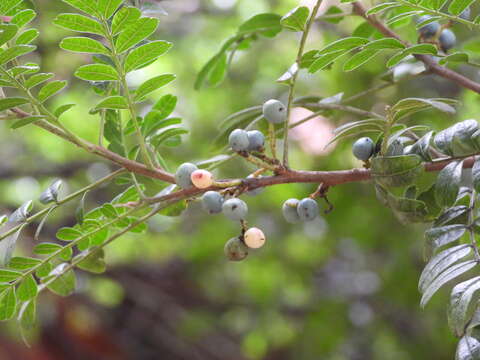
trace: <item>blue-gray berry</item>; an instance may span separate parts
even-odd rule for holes
[[[471,11],[470,7],[468,7],[458,16],[461,18],[465,20],[469,20],[471,15]]]
[[[360,160],[365,161],[369,159],[373,154],[375,147],[375,145],[373,141],[368,137],[363,137],[359,139],[353,144],[352,151],[355,157]]]
[[[227,258],[231,261],[240,261],[244,259],[248,256],[248,248],[238,236],[227,241],[224,248],[224,252]]]
[[[248,150],[251,151],[259,151],[263,149],[265,142],[265,138],[262,132],[261,132],[257,130],[247,131],[247,134],[249,143]]]
[[[240,199],[236,198],[232,198],[225,201],[222,206],[222,211],[225,216],[234,221],[238,221],[243,220],[246,218],[248,211],[248,207],[246,203]]]
[[[267,121],[275,124],[282,123],[286,120],[287,114],[287,108],[283,103],[278,100],[274,99],[270,99],[264,103],[262,108],[263,114]]]
[[[443,29],[439,37],[439,41],[441,49],[445,52],[446,52],[455,46],[456,42],[456,37],[454,33],[449,29]]]
[[[184,189],[189,189],[187,188],[193,187],[193,183],[191,181],[191,174],[198,169],[197,166],[191,163],[182,163],[178,168],[175,173],[175,178],[176,184],[180,187]]]
[[[430,38],[434,36],[435,36],[440,29],[440,25],[437,21],[433,21],[423,26],[419,29],[420,34],[425,38]],[[421,16],[418,20],[418,23],[421,23],[430,19],[431,19],[431,16],[427,15],[423,15],[425,16]]]
[[[202,206],[204,210],[211,214],[213,214],[220,213],[222,210],[222,206],[224,201],[223,197],[219,192],[213,191],[208,191],[203,194],[202,199]]]
[[[298,199],[292,198],[285,201],[282,207],[282,211],[284,218],[288,223],[292,223],[292,224],[300,222],[301,220],[298,213],[297,208],[300,201]]]
[[[231,148],[235,151],[244,151],[248,150],[249,146],[249,140],[247,131],[246,131],[242,129],[235,129],[230,133],[228,141]]]
[[[298,203],[297,210],[298,215],[301,221],[309,221],[313,220],[317,217],[319,212],[318,205],[316,201],[310,198],[304,198]]]

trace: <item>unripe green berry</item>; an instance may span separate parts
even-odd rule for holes
[[[222,211],[225,216],[234,221],[239,221],[245,219],[248,213],[248,207],[246,203],[240,199],[236,198],[232,198],[225,201],[222,206]]]
[[[264,103],[262,109],[263,115],[268,122],[276,124],[282,123],[286,120],[287,116],[287,108],[283,103],[278,100],[274,99],[270,99]]]
[[[227,241],[224,248],[224,252],[227,258],[231,261],[240,261],[244,259],[248,256],[248,250],[247,246],[243,243],[239,237],[235,237]]]
[[[244,235],[244,241],[247,246],[247,247],[255,249],[259,248],[263,246],[266,240],[265,236],[263,232],[263,231],[258,228],[254,227],[252,227],[247,230]]]
[[[229,144],[233,151],[247,151],[249,147],[249,140],[247,131],[246,131],[242,129],[235,129],[230,133],[229,138]]]
[[[297,210],[299,218],[303,221],[311,221],[315,219],[318,215],[319,213],[318,205],[316,201],[310,198],[303,198],[299,203],[297,207]]]
[[[223,196],[219,193],[215,191],[208,191],[203,194],[202,199],[202,206],[204,210],[211,214],[214,214],[219,213],[222,211],[222,207],[224,200]]]
[[[375,145],[373,141],[368,137],[363,137],[359,139],[353,144],[352,150],[355,157],[360,160],[365,161],[369,159],[373,154],[375,147]]]
[[[213,174],[206,170],[195,170],[191,175],[191,180],[194,186],[199,189],[205,189],[213,185],[214,179]]]
[[[184,189],[187,189],[193,187],[193,184],[191,180],[191,174],[198,169],[197,166],[191,163],[184,163],[180,165],[175,173],[175,178],[176,184],[180,187]]]
[[[298,214],[297,209],[298,205],[300,201],[298,199],[292,198],[285,201],[282,207],[282,212],[285,219],[288,223],[292,223],[292,224],[300,222],[301,220]]]

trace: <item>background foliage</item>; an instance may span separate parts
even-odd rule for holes
[[[65,299],[43,294],[38,308],[39,326],[26,335],[32,347],[24,350],[15,323],[2,324],[2,356],[6,359],[114,358],[119,359],[191,358],[216,359],[386,359],[451,359],[457,342],[445,322],[446,291],[434,297],[426,311],[420,310],[417,283],[423,265],[423,225],[403,226],[376,200],[373,185],[357,183],[334,188],[328,195],[336,210],[312,223],[291,226],[281,218],[281,204],[289,197],[303,197],[315,190],[314,185],[291,184],[269,187],[259,196],[249,198],[249,219],[266,232],[269,244],[242,263],[229,263],[223,257],[223,244],[238,227],[221,217],[208,217],[195,203],[179,218],[159,216],[152,218],[148,234],[129,234],[111,244],[105,252],[109,270],[103,275],[78,274],[78,292]],[[294,62],[299,34],[284,31],[273,41],[264,39],[253,43],[250,51],[237,53],[223,85],[194,90],[194,80],[201,67],[218,51],[223,40],[237,31],[238,25],[258,12],[288,13],[298,1],[206,1],[186,0],[179,2],[161,2],[170,15],[161,17],[157,37],[173,43],[174,47],[155,64],[128,77],[131,84],[139,84],[148,77],[173,72],[178,78],[167,87],[169,92],[180,97],[176,112],[190,132],[180,147],[165,150],[170,171],[183,161],[210,158],[219,149],[212,144],[220,122],[231,113],[275,97],[286,99],[287,88],[274,82]],[[0,136],[0,190],[4,214],[13,211],[25,201],[36,198],[55,178],[62,177],[69,193],[108,173],[108,165],[38,128],[26,127],[13,131],[2,121]],[[88,55],[68,53],[58,47],[60,40],[73,34],[50,25],[59,12],[73,12],[61,1],[35,1],[39,16],[35,23],[43,35],[37,41],[41,71],[57,73],[58,79],[70,80],[68,89],[51,100],[53,104],[77,103],[63,118],[65,125],[79,135],[96,142],[99,118],[84,112],[100,99],[93,91],[85,91],[85,83],[72,76],[77,67],[90,61]],[[351,104],[376,111],[405,97],[449,97],[462,101],[455,116],[431,111],[417,114],[414,122],[441,129],[479,113],[478,96],[436,76],[426,75],[382,90]],[[347,97],[379,84],[388,56],[380,55],[352,73],[343,73],[343,63],[336,63],[327,71],[300,75],[298,93],[329,97],[343,91]],[[331,153],[314,153],[306,144],[326,141],[330,128],[358,118],[349,114],[334,113],[316,121],[324,127],[316,128],[311,138],[292,144],[291,163],[294,168],[332,170],[362,166],[351,154],[350,141],[339,143]],[[349,15],[336,25],[322,19],[314,23],[308,47],[319,49],[332,41],[351,34],[363,20]],[[58,228],[73,225],[76,204],[69,204],[49,217],[39,240],[52,241]],[[112,183],[87,195],[85,204],[88,209],[110,200],[122,187]],[[218,177],[242,177],[253,168],[233,160],[217,171]],[[17,247],[18,254],[29,254],[34,245],[34,227],[26,228]],[[460,46],[475,46],[478,41],[466,26],[454,25]],[[417,37],[414,25],[409,22],[397,30],[413,43]],[[479,77],[474,68],[460,65],[460,70],[474,79]],[[334,4],[350,13],[349,6],[325,2],[321,14]],[[160,89],[148,97],[154,101],[168,92]]]

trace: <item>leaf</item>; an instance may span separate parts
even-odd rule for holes
[[[77,265],[79,268],[97,274],[105,272],[106,266],[104,257],[105,257],[104,251],[101,247],[100,249],[96,248],[92,248],[90,251],[85,254],[80,254],[81,257],[84,257],[84,260],[80,261]]]
[[[156,148],[161,145],[169,139],[180,135],[187,134],[188,130],[180,128],[171,128],[153,136],[149,139],[150,143]]]
[[[62,185],[62,180],[59,179],[55,181],[40,195],[39,200],[42,204],[47,204],[51,202],[57,202],[58,200],[58,193]]]
[[[71,270],[65,271],[69,265],[66,263],[62,263],[53,269],[47,278],[43,279],[42,281],[47,283],[48,289],[58,295],[63,296],[67,296],[73,293],[75,289],[76,285],[76,278],[74,272]],[[52,279],[56,279],[52,281]]]
[[[290,84],[290,83],[292,79],[298,72],[299,68],[297,63],[295,63],[291,65],[288,70],[277,79],[276,82],[288,84]]]
[[[40,264],[41,260],[35,258],[27,257],[13,257],[9,262],[8,264],[9,268],[17,270],[27,270],[32,268]]]
[[[366,15],[368,16],[380,13],[389,9],[390,9],[401,6],[399,3],[393,2],[385,2],[381,3],[372,7],[366,11]]]
[[[63,49],[69,51],[79,53],[83,53],[98,54],[109,55],[110,51],[104,45],[98,41],[87,37],[67,37],[61,41],[59,46]]]
[[[451,54],[440,59],[439,62],[440,65],[444,65],[448,63],[469,63],[469,56],[467,53],[463,52],[456,52]]]
[[[54,112],[54,116],[58,118],[63,114],[75,106],[77,105],[75,104],[66,104],[59,106]]]
[[[23,329],[28,329],[32,328],[35,324],[36,322],[36,303],[35,298],[31,300],[22,304],[18,314],[18,319]]]
[[[468,311],[474,294],[480,289],[480,277],[478,276],[458,284],[452,289],[448,310],[448,319],[450,327],[457,337],[464,335],[466,326],[470,319],[467,316]]]
[[[99,103],[98,103],[94,109],[96,110],[103,109],[128,109],[128,105],[127,102],[124,97],[120,96],[111,96],[104,99]]]
[[[420,303],[421,307],[425,307],[425,306],[431,298],[439,289],[450,281],[454,279],[463,274],[474,267],[478,263],[474,260],[462,262],[452,266],[443,272],[426,288],[424,292]]]
[[[16,243],[18,239],[22,229],[19,229],[12,234],[1,240],[0,245],[0,266],[4,267],[9,263],[16,246]]]
[[[22,281],[17,289],[17,296],[20,301],[26,301],[30,300],[36,296],[38,291],[37,283],[36,282],[32,275],[29,275],[23,280]]]
[[[61,0],[64,2],[81,11],[93,16],[97,16],[98,15],[96,7],[96,1],[88,0]]]
[[[307,22],[309,15],[309,8],[305,6],[300,6],[295,8],[281,18],[280,23],[283,27],[289,30],[294,31],[303,31]]]
[[[370,42],[363,47],[365,49],[377,50],[392,49],[401,49],[405,48],[405,45],[398,40],[394,38],[384,38],[376,40]]]
[[[340,51],[346,52],[363,45],[364,45],[370,42],[367,38],[359,37],[348,37],[346,38],[340,39],[329,44],[320,50],[319,49],[318,55],[322,55],[335,52]]]
[[[457,346],[455,360],[478,360],[480,357],[480,341],[476,337],[465,335],[460,340]]]
[[[70,227],[64,227],[60,229],[56,232],[56,237],[61,240],[68,241],[76,240],[77,239],[83,235],[80,231]]]
[[[227,60],[227,56],[224,52],[223,54],[219,56],[218,60],[212,68],[209,74],[208,79],[210,85],[212,86],[216,86],[223,82],[227,72],[227,67],[228,65]]]
[[[457,16],[459,15],[472,4],[476,1],[474,0],[452,0],[448,8],[448,11],[452,14]]]
[[[4,111],[18,106],[23,105],[29,102],[28,99],[19,97],[12,97],[8,98],[0,99],[0,111]]]
[[[458,194],[460,186],[462,172],[463,166],[463,161],[456,161],[449,164],[439,172],[435,186],[435,198],[439,206],[449,207],[455,204]]]
[[[88,33],[102,35],[104,34],[102,26],[96,21],[90,18],[83,15],[77,14],[59,14],[52,22],[59,27],[77,32]]]
[[[474,188],[477,192],[478,194],[480,191],[480,157],[475,157],[475,161],[472,168],[472,176],[473,186]]]
[[[401,156],[383,157],[381,156],[373,158],[371,162],[371,170],[373,179],[386,188],[393,187],[406,186],[412,184],[424,171],[423,165],[420,157],[416,155],[403,155]]]
[[[9,218],[9,222],[14,223],[22,223],[26,221],[33,207],[33,202],[30,200],[23,204],[11,214]]]
[[[18,28],[21,28],[29,23],[36,17],[36,13],[34,10],[30,9],[26,9],[16,13],[11,20],[11,24],[17,25]]]
[[[177,77],[173,74],[163,74],[150,79],[141,84],[135,93],[134,100],[135,102],[139,102],[143,101],[145,97],[152,92],[159,89],[174,80]]]
[[[18,6],[22,1],[23,0],[2,0],[0,3],[0,15],[4,15],[8,14],[11,10]]]
[[[140,10],[134,7],[123,7],[114,15],[112,22],[112,35],[116,35],[122,31],[128,26],[132,24],[140,18],[141,14]]]
[[[47,255],[62,249],[62,248],[63,247],[58,244],[45,242],[46,243],[41,243],[35,246],[33,250],[35,254],[43,255]]]
[[[18,27],[16,25],[12,24],[0,24],[0,31],[1,29],[0,36],[0,46],[4,45],[5,44],[9,41],[14,38],[18,31]]]
[[[431,140],[433,135],[433,131],[430,131],[427,133],[414,143],[411,148],[409,152],[409,154],[416,154],[420,156],[424,161],[431,161],[431,157],[428,150],[429,150]]]
[[[391,57],[387,63],[387,67],[392,67],[398,64],[402,60],[406,57],[413,54],[420,54],[435,55],[437,54],[437,50],[435,46],[431,44],[418,44],[410,47],[401,51],[395,55]]]
[[[115,69],[111,66],[103,64],[89,64],[87,65],[80,66],[77,70],[74,75],[79,78],[83,80],[92,81],[114,81],[119,79],[118,75]]]
[[[347,53],[343,50],[338,50],[340,51],[330,52],[328,53],[320,56],[316,58],[315,59],[309,67],[308,69],[309,73],[314,73],[320,70],[322,70],[326,68],[330,65],[336,60]]]
[[[15,314],[17,305],[17,301],[14,287],[11,287],[3,292],[0,296],[1,296],[0,301],[0,321],[11,320]]]
[[[33,115],[35,116],[31,116],[25,117],[19,120],[14,122],[10,127],[12,129],[17,129],[19,128],[35,122],[41,120],[45,118],[45,116],[41,115]]]
[[[405,98],[396,103],[392,108],[392,111],[397,112],[408,109],[417,108],[427,107],[431,107],[446,113],[453,114],[457,111],[453,107],[446,103],[446,101],[451,99],[437,99],[415,98]]]
[[[379,52],[379,50],[373,49],[365,49],[361,51],[352,56],[347,62],[345,62],[343,69],[348,72],[354,70],[367,62],[377,55]]]
[[[159,120],[165,119],[167,117],[173,112],[176,106],[178,100],[176,96],[172,95],[168,94],[170,95],[165,95],[161,97],[153,107],[152,110],[159,112],[158,117]]]
[[[80,200],[75,212],[75,216],[77,221],[79,225],[82,225],[84,220],[85,208],[85,199],[88,193],[88,192],[89,191],[85,192]]]
[[[449,248],[439,253],[430,260],[424,269],[420,277],[418,287],[421,292],[424,292],[429,285],[436,279],[438,275],[444,271],[449,267],[470,254],[472,250],[472,246],[465,244]]]
[[[15,41],[15,44],[29,44],[36,39],[39,35],[39,31],[36,29],[30,29],[26,30],[19,35]]]
[[[57,80],[50,82],[43,86],[40,90],[37,96],[40,102],[43,102],[47,100],[65,88],[67,84],[67,81],[64,81]]]
[[[139,69],[145,66],[150,64],[168,51],[172,47],[172,43],[161,40],[157,41],[153,41],[138,47],[131,51],[126,58],[124,68],[125,66],[125,72],[129,73],[128,72]]]
[[[280,15],[271,13],[262,13],[256,15],[252,17],[246,21],[240,26],[238,30],[238,34],[243,34],[257,32],[264,36],[269,37],[273,37],[277,35],[283,29],[280,23],[281,17]]]
[[[431,228],[425,232],[425,236],[428,243],[432,245],[434,249],[441,247],[457,240],[463,236],[466,230],[466,226],[462,224],[455,224],[453,225],[448,225],[439,227]]]
[[[2,269],[0,269],[0,281],[1,283],[14,281],[22,275],[22,273],[17,271]]]
[[[103,18],[105,19],[109,19],[122,4],[124,0],[97,0],[97,7],[98,11]]]
[[[52,73],[41,73],[33,75],[31,77],[26,80],[25,84],[26,88],[30,89],[52,78],[55,75]]]
[[[154,33],[158,25],[158,19],[152,18],[144,17],[139,19],[133,23],[127,26],[120,34],[116,40],[115,45],[117,53],[121,54],[148,37]]]
[[[462,215],[466,214],[468,210],[468,207],[464,205],[458,205],[460,206],[455,206],[447,209],[436,219],[433,225],[433,227],[439,227],[445,225],[451,221],[457,218]]]

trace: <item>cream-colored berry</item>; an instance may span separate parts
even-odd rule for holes
[[[214,181],[213,174],[206,170],[197,170],[191,173],[191,180],[194,186],[200,189],[204,189],[209,187],[212,186],[212,185]]]
[[[254,227],[247,230],[244,235],[244,241],[246,245],[250,248],[255,248],[253,249],[259,248],[263,246],[266,240],[265,236],[262,230]]]

